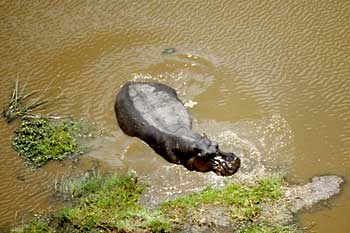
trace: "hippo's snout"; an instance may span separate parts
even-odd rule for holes
[[[214,172],[219,175],[224,176],[230,176],[237,172],[240,166],[241,162],[239,157],[232,153],[227,153],[221,152],[211,160],[212,167]]]

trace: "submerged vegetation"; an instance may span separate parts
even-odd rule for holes
[[[225,189],[217,189],[211,188],[161,204],[157,209],[146,208],[139,204],[139,199],[146,185],[134,176],[103,175],[92,173],[73,180],[67,181],[62,185],[58,185],[60,192],[70,196],[72,203],[72,207],[66,207],[47,217],[37,217],[26,225],[17,228],[12,231],[25,233],[32,232],[171,232],[175,229],[183,229],[184,224],[196,224],[196,218],[204,214],[203,208],[212,208],[223,207],[227,209],[232,222],[240,227],[235,227],[235,231],[243,233],[268,232],[293,232],[291,228],[284,226],[276,226],[268,221],[259,221],[264,203],[279,201],[283,194],[281,188],[282,182],[278,179],[265,179],[252,186],[230,184]]]

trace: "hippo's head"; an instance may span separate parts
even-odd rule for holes
[[[240,165],[240,159],[236,155],[232,153],[228,153],[224,152],[219,149],[218,143],[210,140],[204,135],[201,139],[197,140],[193,145],[196,152],[196,156],[192,157],[189,161],[193,170],[204,171],[202,172],[212,171],[219,175],[224,176],[229,176],[234,174],[239,169]]]

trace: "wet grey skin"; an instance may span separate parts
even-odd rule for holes
[[[221,176],[229,176],[234,174],[240,167],[240,159],[233,153],[224,152],[219,149],[219,145],[215,141],[211,141],[206,135],[200,135],[192,130],[192,121],[190,116],[180,99],[179,99],[175,90],[168,86],[160,83],[152,82],[127,82],[120,90],[117,96],[115,104],[115,111],[118,123],[123,132],[129,136],[139,138],[149,145],[155,152],[171,163],[180,164],[192,171],[207,172],[212,171]]]

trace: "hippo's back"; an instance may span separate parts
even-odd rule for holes
[[[186,109],[182,103],[178,98],[175,90],[163,84],[157,83],[139,83],[128,83],[122,88],[121,92],[127,92],[123,94],[128,100],[127,102],[134,106],[129,106],[130,111],[136,111],[141,118],[139,120],[165,133],[172,134],[181,134],[191,129],[191,119]]]

